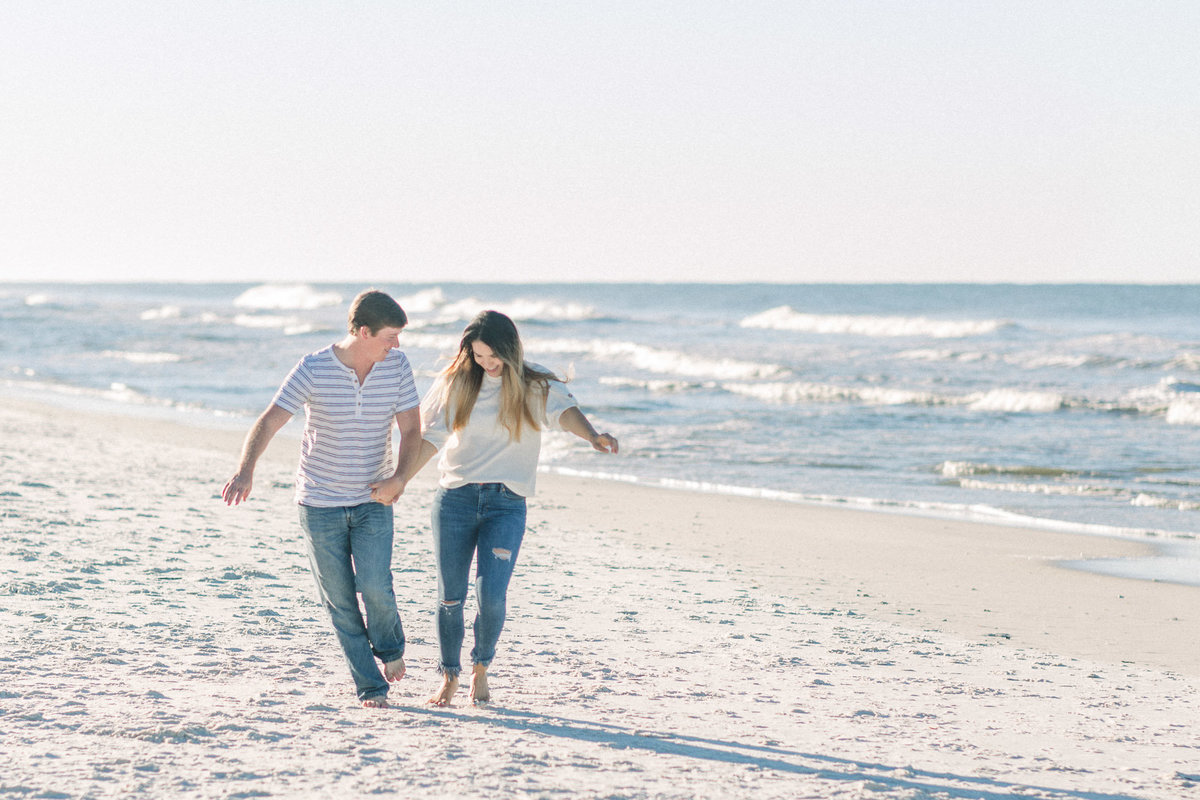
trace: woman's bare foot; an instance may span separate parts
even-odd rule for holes
[[[473,668],[470,695],[473,704],[484,704],[490,701],[490,694],[487,679],[487,667],[476,664]]]
[[[362,701],[362,707],[366,708],[385,709],[390,707],[385,697],[380,696],[366,699]]]
[[[405,674],[406,668],[402,657],[398,659],[384,664],[384,676],[389,683],[399,681]]]
[[[457,690],[459,683],[458,677],[447,673],[443,675],[443,683],[439,690],[429,698],[428,703],[433,705],[442,707],[449,706],[453,697]]]

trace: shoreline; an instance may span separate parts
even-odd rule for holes
[[[1187,554],[1200,565],[1200,542],[1195,535],[1187,532],[1139,529],[1027,516],[990,507],[986,512],[974,511],[968,506],[932,503],[908,506],[901,502],[867,497],[837,497],[819,498],[786,491],[682,480],[656,479],[644,480],[638,476],[601,472],[590,473],[575,468],[541,467],[538,474],[551,474],[579,480],[591,480],[639,486],[648,489],[779,502],[805,507],[837,509],[860,513],[891,515],[1029,530],[1106,538],[1145,544],[1151,548],[1151,555],[1143,561],[1166,555],[1169,549],[1184,550],[1194,547],[1196,554]],[[1135,570],[1117,572],[1111,567],[1099,573],[1132,579],[1200,586],[1200,573],[1186,580],[1158,577],[1152,569],[1140,574]],[[1081,563],[1070,568],[1092,571]]]
[[[1108,537],[796,504],[780,501],[702,495],[706,500],[692,504],[679,497],[679,515],[640,522],[612,531],[624,540],[652,550],[677,549],[740,574],[751,585],[796,597],[816,610],[860,615],[909,629],[943,632],[975,642],[993,640],[1009,647],[1035,649],[1073,658],[1142,664],[1200,676],[1200,658],[1189,633],[1200,627],[1200,587],[1105,575],[1063,566],[1067,561],[1143,558],[1157,554],[1156,545]],[[606,516],[628,506],[662,505],[659,488],[583,482],[563,476],[539,475],[539,495],[547,518],[562,525],[581,523],[600,529]],[[728,533],[744,526],[753,519],[754,533],[743,540]],[[565,509],[556,500],[570,496]]]
[[[1094,570],[1081,560],[1070,568],[1111,576],[1200,587],[1200,572],[1189,580],[1175,581],[1168,571],[1154,569],[1154,559],[1166,556],[1169,548],[1196,551],[1187,555],[1200,566],[1200,537],[1188,532],[1125,527],[1028,516],[989,507],[985,513],[968,506],[933,502],[907,505],[901,501],[867,497],[818,497],[790,491],[686,480],[654,479],[604,470],[588,471],[550,465],[539,467],[538,476],[555,475],[573,479],[628,485],[668,492],[692,493],[716,497],[735,497],[809,507],[934,520],[1107,538],[1144,544],[1151,548],[1139,561],[1146,566],[1123,569],[1107,562]],[[173,404],[150,404],[139,406],[108,398],[103,391],[81,391],[75,395],[50,394],[46,404],[70,411],[158,422],[243,437],[256,417],[184,408]],[[41,408],[35,389],[18,382],[0,380],[0,401]],[[299,441],[300,425],[290,422],[277,435],[277,439]],[[102,409],[88,408],[88,403],[101,405]]]
[[[1190,632],[1200,628],[1200,587],[1081,570],[1077,564],[1095,561],[1109,564],[1160,556],[1160,542],[886,511],[847,508],[703,492],[539,471],[537,495],[530,499],[530,518],[552,528],[596,530],[650,552],[669,550],[736,575],[750,586],[792,596],[819,610],[859,615],[908,628],[939,631],[974,641],[994,640],[1010,647],[1040,649],[1076,658],[1133,663],[1200,675],[1200,653],[1188,643]],[[101,429],[223,453],[232,473],[245,434],[230,427],[193,425],[168,417],[138,418],[119,414],[74,410],[71,415]],[[292,475],[297,460],[299,420],[293,420],[276,438],[259,463]],[[49,408],[5,398],[1,407],[50,420]],[[412,486],[432,490],[436,475],[432,464],[415,478]],[[634,509],[655,509],[657,513],[643,520]]]

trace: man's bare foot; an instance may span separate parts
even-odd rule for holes
[[[470,695],[473,704],[485,704],[489,702],[490,698],[490,694],[487,679],[487,667],[476,664],[473,668]]]
[[[385,663],[384,668],[384,676],[389,683],[398,681],[406,674],[406,668],[403,658],[399,658],[393,661]]]
[[[443,675],[443,683],[439,690],[429,698],[428,703],[433,705],[442,707],[449,706],[453,697],[457,690],[459,683],[458,677],[447,673]]]
[[[362,707],[366,708],[385,709],[390,707],[390,706],[385,697],[378,697],[368,698],[362,701]]]

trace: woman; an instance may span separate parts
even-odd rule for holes
[[[439,585],[438,628],[443,684],[428,702],[440,706],[448,705],[458,689],[466,596],[471,562],[476,557],[476,611],[470,697],[475,704],[489,701],[487,675],[505,619],[507,589],[525,530],[526,498],[533,493],[543,426],[555,426],[587,440],[597,451],[617,453],[616,437],[596,432],[562,382],[553,373],[524,361],[522,344],[513,321],[497,311],[483,311],[466,327],[453,362],[443,371],[423,402],[423,442],[417,469],[439,451],[439,485],[431,516]]]

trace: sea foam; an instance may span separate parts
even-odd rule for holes
[[[1072,477],[1080,474],[1076,471],[1054,467],[1047,467],[1024,465],[999,465],[959,461],[947,461],[937,465],[937,472],[945,477],[952,478],[974,475],[1003,475],[1045,478],[1053,478]]]
[[[425,317],[412,320],[410,324],[419,327],[466,322],[472,319],[481,311],[490,309],[504,314],[517,322],[544,322],[584,321],[599,318],[596,310],[590,305],[567,301],[519,298],[497,302],[471,297],[448,302],[441,288],[431,288],[397,300],[405,310]]]
[[[1010,324],[1001,320],[941,320],[924,317],[857,315],[824,315],[799,312],[789,306],[780,306],[745,318],[740,323],[741,327],[825,334],[849,334],[876,337],[909,337],[958,338],[988,334]]]
[[[969,395],[965,400],[970,409],[977,411],[991,411],[1021,413],[1046,413],[1058,411],[1064,407],[1066,401],[1063,395],[1054,392],[1030,391],[1011,389],[995,389],[986,392]]]
[[[1165,417],[1167,424],[1178,425],[1200,425],[1200,399],[1186,398],[1172,400],[1168,406]]]
[[[146,310],[139,315],[139,318],[144,321],[152,321],[170,319],[176,319],[182,316],[182,310],[180,306],[168,304],[160,307]]]
[[[446,303],[445,293],[439,288],[435,287],[428,289],[422,290],[413,294],[395,298],[407,314],[429,314]]]
[[[234,317],[233,323],[240,327],[256,329],[284,329],[301,325],[302,321],[298,317],[288,316],[257,314],[239,314]]]
[[[319,291],[305,284],[280,285],[274,284],[265,284],[246,290],[233,301],[234,307],[263,310],[309,310],[341,304],[343,299],[339,293],[327,291]]]
[[[583,357],[590,357],[601,361],[614,360],[624,362],[640,370],[692,378],[710,378],[728,380],[744,380],[776,377],[790,372],[784,367],[774,364],[719,357],[707,357],[696,354],[638,344],[633,342],[598,339],[585,340],[564,338],[546,339],[533,338],[525,341],[526,355],[535,359],[538,353],[574,354]]]
[[[900,405],[933,405],[948,404],[947,400],[930,393],[883,387],[864,387],[858,388],[808,382],[783,382],[749,383],[730,382],[722,385],[724,389],[733,393],[772,403],[797,404],[811,402],[827,403],[850,402],[881,406]]]
[[[101,353],[102,357],[126,361],[135,364],[158,364],[173,363],[181,361],[183,357],[178,354],[166,352],[149,352],[117,351],[109,350]]]
[[[683,380],[659,379],[642,380],[615,376],[600,376],[599,384],[619,388],[627,388],[643,390],[655,394],[668,394],[712,388],[714,383]]]

